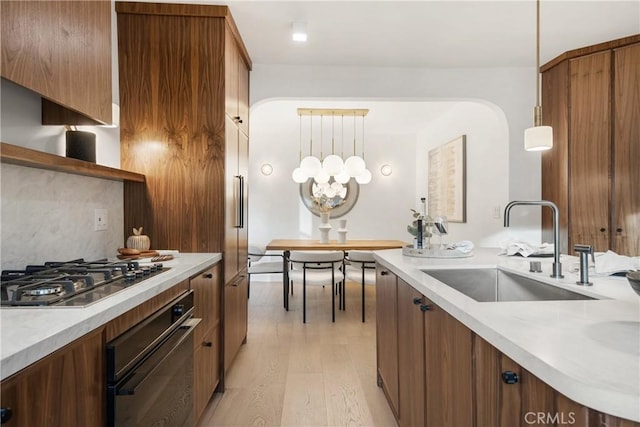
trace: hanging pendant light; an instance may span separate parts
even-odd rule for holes
[[[325,171],[331,176],[335,176],[339,174],[343,170],[344,164],[343,159],[339,156],[335,154],[335,139],[334,135],[335,127],[335,116],[336,115],[332,114],[332,153],[324,159],[322,164]]]
[[[319,172],[322,166],[321,162],[317,157],[313,156],[313,126],[312,117],[310,114],[310,146],[309,155],[301,160],[300,164],[300,168],[307,178],[312,178],[316,176]]]
[[[340,184],[346,184],[351,178],[355,178],[360,184],[365,184],[371,181],[371,173],[367,170],[364,160],[364,118],[369,111],[365,109],[348,110],[338,109],[320,109],[316,110],[299,108],[297,113],[300,117],[300,165],[292,173],[293,180],[297,183],[302,183],[311,178],[318,184],[327,184],[332,180]],[[335,151],[335,117],[338,113],[342,119],[342,143],[344,147],[344,115],[353,115],[353,155],[343,162],[343,153],[337,155]],[[323,117],[330,114],[332,118],[332,135],[331,154],[323,159]],[[310,119],[309,155],[302,158],[302,115],[308,115]],[[320,116],[320,158],[313,156],[313,116]],[[362,117],[362,157],[357,155],[356,121],[358,117]]]
[[[540,105],[540,19],[540,0],[536,0],[536,105],[534,111],[534,126],[525,130],[524,137],[524,142],[525,150],[530,151],[541,151],[553,148],[553,135],[552,126],[542,126],[542,109]]]
[[[292,179],[297,183],[303,183],[308,180],[309,176],[302,168],[302,117],[300,117],[300,127],[299,150],[299,156],[300,166],[294,169],[292,173]]]

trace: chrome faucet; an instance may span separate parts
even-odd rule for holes
[[[563,278],[562,271],[562,266],[560,262],[559,233],[559,212],[557,207],[553,202],[542,200],[538,201],[513,201],[507,204],[504,215],[504,226],[509,228],[509,214],[512,207],[516,205],[529,205],[546,206],[551,208],[553,212],[553,223],[554,245],[554,259],[551,277],[554,278]]]

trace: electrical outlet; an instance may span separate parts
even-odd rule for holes
[[[501,209],[500,205],[495,205],[493,211],[493,218],[496,219],[500,219],[501,217]]]
[[[94,231],[100,231],[107,230],[108,226],[108,214],[106,209],[94,209]]]

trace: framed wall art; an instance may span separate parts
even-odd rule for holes
[[[462,223],[466,222],[466,134],[452,140],[428,152],[428,211],[431,216],[445,216],[449,222],[455,222]]]

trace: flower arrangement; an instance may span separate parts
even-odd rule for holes
[[[347,188],[338,182],[318,184],[314,182],[312,185],[312,195],[311,199],[313,203],[319,211],[325,213],[345,203],[345,198],[347,194]]]
[[[428,239],[432,237],[432,233],[431,232],[433,224],[433,220],[427,215],[423,215],[423,214],[413,209],[409,209],[411,210],[413,219],[411,223],[407,226],[407,230],[410,234],[416,238],[418,233],[418,220],[422,220],[422,232],[423,238]]]

